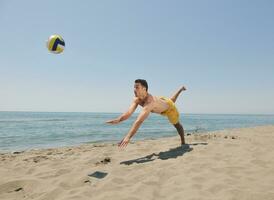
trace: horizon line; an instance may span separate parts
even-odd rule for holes
[[[116,112],[98,111],[21,111],[23,110],[18,111],[14,110],[2,111],[0,109],[0,112],[21,112],[38,113],[107,113],[120,114],[124,112]],[[196,115],[274,115],[274,113],[198,113],[192,112],[194,113],[181,113],[179,114]],[[136,112],[132,114],[136,114],[141,112]],[[158,113],[154,113],[152,114],[156,114]]]

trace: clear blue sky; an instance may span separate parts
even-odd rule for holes
[[[148,79],[150,94],[169,96],[183,84],[189,89],[180,97],[177,104],[179,109],[182,113],[249,113],[274,114],[274,1],[232,0],[228,1],[216,0],[208,1],[204,0],[188,1],[132,0],[102,1],[48,1],[27,0],[23,1],[7,0],[0,0],[0,42],[1,46],[0,61],[0,111],[68,111],[91,112],[124,112],[132,101],[134,80],[138,78]],[[66,48],[63,54],[57,55],[49,53],[46,48],[46,41],[49,36],[56,33],[62,35],[66,43]]]

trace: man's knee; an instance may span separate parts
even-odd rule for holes
[[[176,101],[176,99],[172,97],[170,99],[174,104]]]

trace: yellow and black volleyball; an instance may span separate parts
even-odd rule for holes
[[[50,52],[57,54],[62,53],[65,47],[65,42],[63,38],[59,35],[55,34],[56,35],[51,35],[48,39],[47,43],[47,47]]]

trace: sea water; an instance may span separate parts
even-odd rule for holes
[[[91,113],[47,112],[0,112],[0,152],[25,150],[29,149],[46,148],[77,145],[85,143],[102,142],[118,142],[127,134],[138,114],[133,114],[128,120],[116,125],[105,124],[106,121],[117,117],[122,113]],[[274,124],[274,115],[244,115],[222,114],[181,114],[180,120],[182,123],[186,133],[203,132],[235,128],[249,127]],[[156,114],[151,114],[148,118],[142,125],[132,140],[153,139],[177,135],[176,129],[168,122],[167,118]]]

